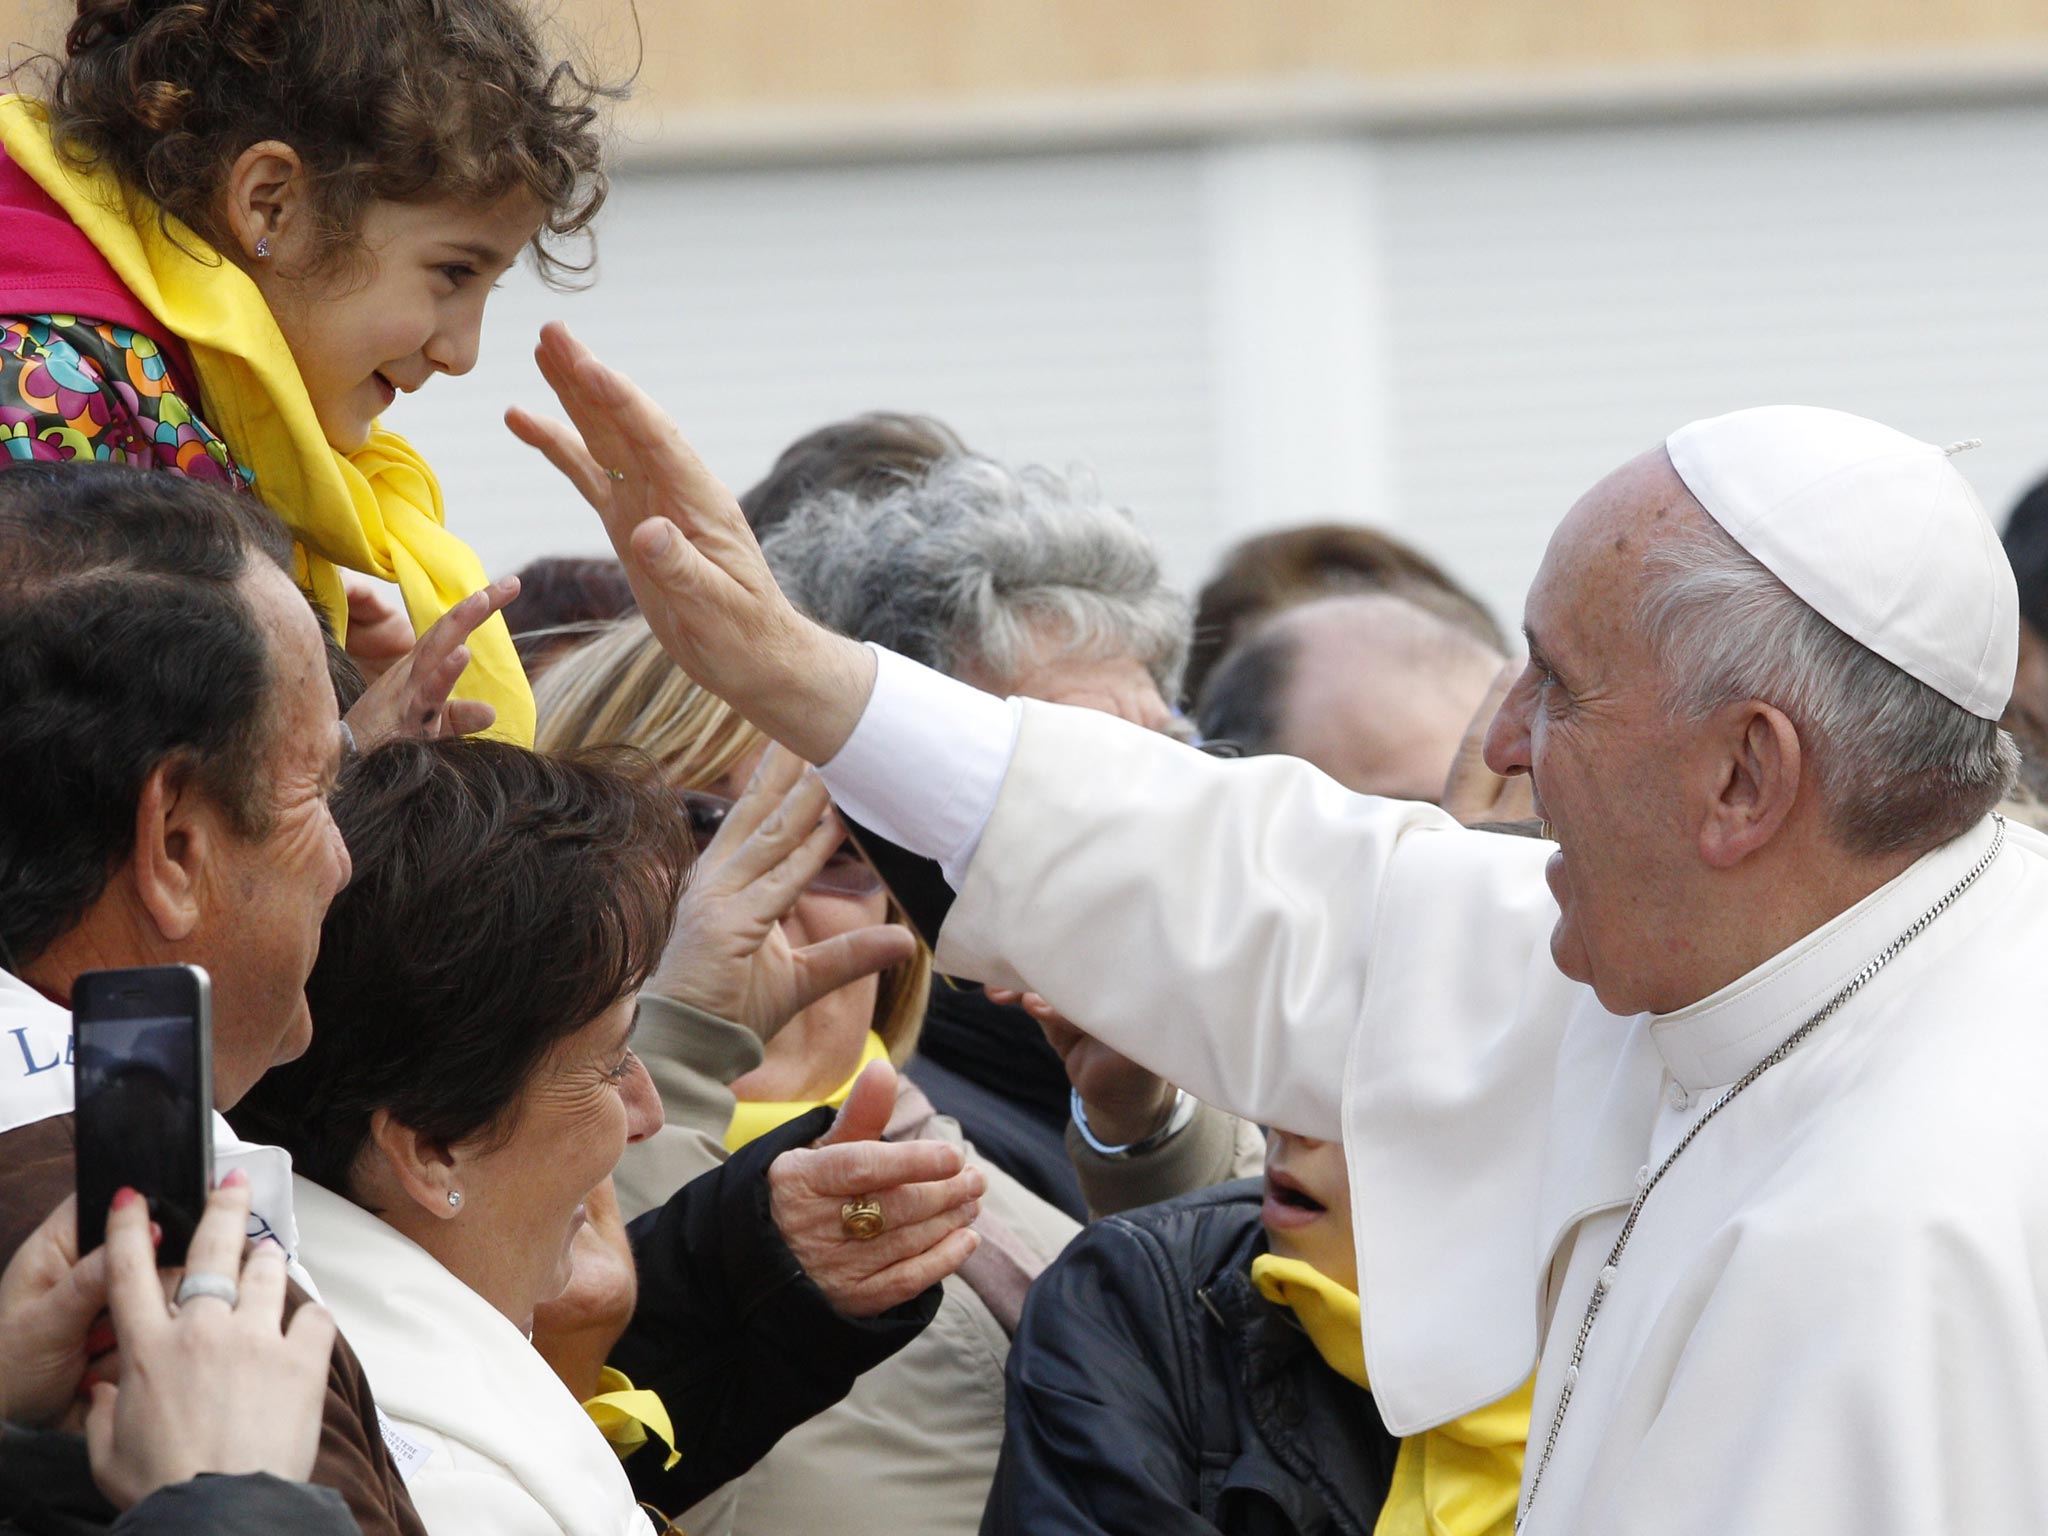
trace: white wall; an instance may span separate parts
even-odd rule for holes
[[[1687,419],[1748,403],[1795,399],[1863,411],[1937,442],[1978,435],[1988,446],[1963,461],[1996,518],[2048,460],[2047,105],[1388,134],[1113,153],[624,177],[604,218],[602,280],[591,294],[556,297],[520,273],[494,302],[480,367],[468,379],[439,382],[392,417],[443,469],[453,520],[496,568],[599,544],[590,518],[495,421],[505,402],[544,397],[527,352],[540,319],[559,313],[668,403],[714,468],[743,486],[794,436],[831,418],[878,406],[933,412],[1000,457],[1096,465],[1106,489],[1156,531],[1177,580],[1196,582],[1226,542],[1252,527],[1343,513],[1389,524],[1443,557],[1512,619],[1551,523],[1592,479]]]
[[[587,294],[553,295],[521,269],[491,303],[480,366],[467,379],[438,381],[391,417],[441,469],[453,522],[497,569],[537,554],[601,547],[602,534],[577,500],[497,422],[506,402],[547,400],[529,352],[541,321],[558,315],[671,409],[708,463],[737,489],[753,481],[791,439],[830,420],[877,407],[929,412],[951,423],[976,447],[1009,459],[1096,466],[1108,493],[1133,507],[1198,570],[1212,520],[1210,335],[1197,156],[1185,152],[621,178],[601,219],[601,280]]]
[[[1399,521],[1511,613],[1555,518],[1599,475],[1687,420],[1747,405],[1785,401],[1829,405],[1867,414],[1936,443],[1981,436],[1986,446],[1959,459],[1996,521],[2048,463],[2048,204],[2038,191],[2048,167],[2048,107],[1417,136],[1382,148],[1382,198],[1394,413]]]

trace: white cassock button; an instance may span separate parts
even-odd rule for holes
[[[1647,1189],[1651,1178],[1651,1169],[1647,1164],[1638,1169],[1635,1178],[1635,1183],[1639,1190]]]
[[[1667,1091],[1667,1102],[1674,1111],[1683,1111],[1689,1108],[1692,1097],[1682,1084],[1674,1080]]]
[[[1569,1364],[1564,1375],[1564,1382],[1567,1389],[1575,1387],[1579,1376],[1579,1366]]]
[[[1597,1288],[1602,1292],[1610,1290],[1615,1283],[1618,1275],[1618,1268],[1614,1265],[1610,1264],[1602,1267],[1598,1274],[1596,1281]]]

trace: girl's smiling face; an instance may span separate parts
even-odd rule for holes
[[[366,445],[372,424],[401,392],[417,390],[437,373],[466,374],[477,360],[484,309],[490,293],[540,227],[543,210],[522,190],[486,207],[453,202],[373,203],[363,221],[359,248],[325,270],[317,266],[307,219],[280,217],[263,258],[250,251],[246,262],[296,362],[326,440],[338,452],[350,453]],[[267,229],[268,212],[256,228]]]

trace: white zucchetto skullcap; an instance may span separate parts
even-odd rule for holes
[[[1670,462],[1694,496],[1725,531],[1802,600],[1851,637],[1979,717],[1998,719],[2011,695],[2017,665],[2018,601],[2012,568],[1975,493],[1945,450],[1844,411],[1802,406],[1766,406],[1693,422],[1665,439]]]

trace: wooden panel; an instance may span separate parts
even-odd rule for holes
[[[2009,48],[2048,49],[2048,0],[1570,0],[1562,5],[1505,0],[1100,0],[640,0],[636,13],[644,44],[641,107],[687,113],[780,108],[803,109],[1176,88],[1295,78],[1404,83],[1444,76],[1626,73],[1738,61],[1992,53]],[[561,0],[564,23],[616,71],[634,56],[634,20],[625,0]],[[71,7],[51,0],[0,0],[0,39],[46,41]]]
[[[1519,0],[1433,0],[1425,5],[1363,0],[821,0],[666,0],[639,8],[647,45],[644,79],[648,99],[670,109],[947,99],[1190,85],[1309,76],[1392,81],[1439,75],[1636,70],[1742,59],[1965,51],[2012,43],[2048,44],[2048,0],[1580,0],[1548,5]],[[616,18],[619,0],[571,0],[567,16]]]

